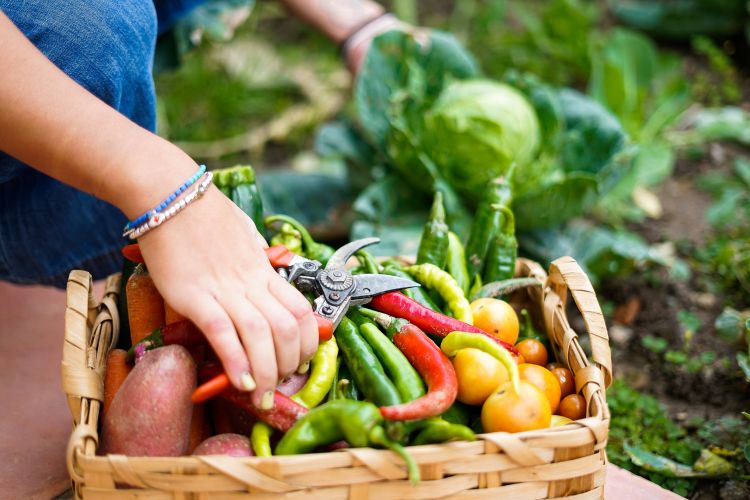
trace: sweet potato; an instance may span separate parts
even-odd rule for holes
[[[245,457],[254,455],[251,448],[249,438],[240,434],[226,433],[211,437],[200,443],[193,453],[193,455],[226,455],[238,457]]]
[[[189,352],[183,346],[171,345],[148,351],[143,358],[133,369],[115,396],[103,422],[100,452],[122,454],[133,456],[183,456],[188,450],[191,418],[193,407],[190,397],[196,386],[196,366]]]

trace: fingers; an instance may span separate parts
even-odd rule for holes
[[[262,409],[270,409],[273,404],[273,393],[278,381],[278,371],[271,327],[268,321],[255,304],[246,299],[240,294],[233,294],[225,301],[225,307],[235,325],[244,353],[249,360],[250,371],[257,385],[252,397],[254,405]]]
[[[249,297],[269,322],[273,337],[279,379],[282,379],[296,371],[300,363],[300,332],[296,318],[266,290],[260,295]]]
[[[272,279],[269,284],[269,289],[272,295],[290,312],[297,322],[300,338],[300,365],[310,360],[315,353],[318,345],[318,334],[317,323],[314,317],[312,307],[305,297],[298,291],[282,279]]]
[[[222,307],[209,294],[191,302],[197,305],[188,309],[180,308],[184,310],[191,310],[190,318],[203,333],[221,361],[233,385],[244,390],[253,390],[255,384],[252,378],[247,378],[250,373],[250,366],[243,347],[237,335],[233,322]],[[178,307],[181,301],[177,299],[174,307]]]

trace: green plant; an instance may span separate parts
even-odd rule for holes
[[[709,38],[705,36],[697,36],[692,41],[692,47],[694,52],[705,59],[708,64],[708,70],[698,70],[692,79],[692,91],[697,101],[706,103],[710,106],[719,106],[729,104],[738,104],[742,98],[740,78],[737,70],[728,55]]]

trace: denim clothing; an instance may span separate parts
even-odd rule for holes
[[[152,68],[157,32],[165,30],[179,17],[197,4],[199,0],[0,0],[0,8],[53,63],[81,85],[137,124],[151,131],[155,130],[155,95]],[[121,234],[126,218],[119,210],[105,202],[61,183],[0,152],[0,279],[18,283],[40,283],[63,287],[71,269],[84,269],[101,278],[120,269],[122,262],[119,250],[125,242]]]

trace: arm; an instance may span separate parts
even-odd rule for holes
[[[361,28],[386,13],[385,9],[379,4],[371,0],[279,0],[282,4],[296,16],[314,27],[338,45],[342,44],[353,34]],[[378,34],[396,28],[402,28],[404,24],[391,17],[380,20],[361,40],[355,40],[347,47],[344,56],[348,65],[352,72],[356,73],[363,59],[370,41]]]
[[[202,199],[168,222],[138,240],[156,286],[170,305],[194,322],[206,335],[235,386],[249,390],[257,383],[253,401],[263,408],[273,404],[273,390],[279,378],[290,373],[314,354],[317,343],[317,330],[311,307],[304,297],[274,272],[265,256],[260,237],[249,219],[216,189],[212,187]],[[158,203],[196,171],[197,165],[175,146],[134,124],[81,87],[61,71],[33,46],[4,14],[0,13],[0,149],[52,177],[105,200],[120,208],[129,218],[134,218]]]

